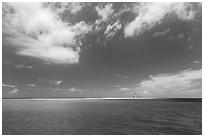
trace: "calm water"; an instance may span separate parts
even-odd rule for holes
[[[116,134],[145,134],[149,135],[156,134],[202,134],[202,101],[170,100],[71,100],[41,101],[3,100],[2,121],[3,134],[94,134],[96,135],[107,134],[111,135]]]

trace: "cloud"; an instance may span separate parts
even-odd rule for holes
[[[123,76],[124,79],[127,79],[129,77],[127,76]]]
[[[107,22],[108,21],[110,16],[112,15],[114,11],[112,7],[114,5],[110,4],[106,4],[105,6],[99,6],[95,7],[96,10],[98,14],[101,18],[102,21]]]
[[[177,40],[180,42],[182,42],[184,39],[184,35],[185,34],[181,33],[177,36]]]
[[[80,88],[71,87],[73,88],[67,89],[71,92],[81,92],[85,90],[81,89],[78,89]]]
[[[58,85],[58,86],[62,84],[64,82],[60,80],[57,81],[55,81],[54,84]]]
[[[16,86],[15,85],[3,84],[2,83],[2,87],[8,87],[15,88]]]
[[[27,84],[27,86],[32,87],[36,86],[34,85],[36,84]]]
[[[127,79],[128,77],[129,76],[124,76],[120,74],[114,74],[115,77],[124,78],[122,79]]]
[[[10,94],[17,94],[18,89],[16,87],[14,90],[7,92]]]
[[[119,85],[114,85],[115,88],[119,88],[121,86]]]
[[[122,77],[122,75],[120,74],[114,74],[115,77]]]
[[[60,64],[71,64],[78,63],[79,61],[80,48],[77,44],[78,37],[82,36],[92,29],[91,26],[87,25],[84,21],[79,22],[73,25],[67,22],[63,22],[60,18],[57,13],[48,6],[48,7],[43,6],[43,3],[3,3],[3,23],[2,21],[3,27],[3,37],[4,41],[16,48],[16,54],[23,56],[28,56],[36,58],[43,60],[47,63]]]
[[[95,7],[95,8],[97,12],[100,17],[99,19],[95,20],[94,25],[93,24],[95,32],[103,31],[105,35],[106,39],[107,40],[111,39],[122,27],[124,23],[124,21],[126,21],[127,20],[122,18],[122,17],[124,13],[130,12],[131,8],[130,8],[125,4],[124,4],[119,8],[121,9],[113,8],[113,4],[109,4],[103,5],[105,4],[98,4],[100,5]]]
[[[200,64],[201,62],[197,60],[193,61],[192,63],[196,64]]]
[[[63,91],[67,92],[65,91],[76,92],[85,92],[85,90],[78,88],[73,87],[69,88],[65,88],[55,87],[57,88],[48,89],[51,90],[58,91],[62,91],[65,92]]]
[[[81,11],[82,7],[83,9],[83,4],[78,2],[58,2],[56,3],[51,3],[51,6],[54,6],[56,9],[58,13],[62,13],[68,11],[72,14],[74,14],[74,15],[80,11]]]
[[[2,82],[2,87],[4,87],[15,88],[7,93],[11,94],[17,94],[18,89],[17,89],[15,85],[3,84]]]
[[[202,77],[202,70],[192,70],[188,69],[177,73],[169,74],[161,74],[154,76],[149,77],[149,79],[145,80],[144,80],[138,84],[138,86],[134,89],[139,92],[140,92],[144,95],[153,96],[158,96],[160,97],[168,95],[178,95],[185,91],[192,91],[193,94],[194,91],[200,91],[202,90],[201,86],[202,82],[201,83]],[[182,95],[185,96],[185,95],[186,94]]]
[[[199,33],[198,34],[198,29],[196,28],[195,27],[189,35],[187,39],[187,48],[190,50],[194,48],[194,47],[198,45],[203,45],[200,43],[203,43],[199,40],[196,39],[198,38],[196,38]]]
[[[61,80],[51,80],[46,82],[49,82],[47,83],[53,84],[58,86],[62,85],[63,81]]]
[[[137,4],[135,9],[136,18],[131,22],[127,24],[124,31],[125,35],[125,37],[131,37],[135,35],[138,35],[152,28],[156,25],[160,23],[162,19],[170,15],[176,15],[178,19],[183,20],[193,20],[196,14],[196,12],[194,8],[192,3],[166,3],[168,2],[161,3],[157,2],[155,3],[143,3]]]
[[[151,36],[153,37],[162,36],[168,33],[170,30],[169,28],[166,29],[160,32],[156,32]]]
[[[132,91],[132,89],[130,88],[123,87],[125,88],[120,88],[120,91]]]
[[[113,6],[112,4],[108,4],[104,5],[101,4],[97,6],[96,5],[95,9],[100,18],[96,20],[95,21],[93,25],[95,32],[98,32],[105,31],[105,34],[108,39],[114,35],[115,34],[110,32],[111,30],[109,29],[115,29],[113,30],[118,29],[115,27],[119,27],[119,24],[115,24],[114,26],[110,25],[107,26],[107,21],[108,23],[111,19],[112,20],[113,13],[114,11],[112,7]],[[119,23],[118,21],[117,23]],[[107,30],[104,30],[105,29]]]
[[[110,25],[108,25],[104,33],[105,34],[107,39],[109,39],[113,38],[113,37],[118,31],[119,30],[123,27],[122,26],[120,22],[118,21],[117,20],[114,24]]]
[[[21,64],[19,65],[18,65],[13,66],[18,69],[23,69],[24,68],[28,69],[32,69],[33,67],[29,65]]]
[[[44,82],[55,85],[59,86],[62,85],[63,81],[61,80],[49,80],[41,79],[37,79],[40,81]]]
[[[165,39],[170,40],[174,39],[174,36],[170,36]]]

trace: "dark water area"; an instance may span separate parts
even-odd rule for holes
[[[153,100],[145,100],[139,99],[141,100],[51,100],[47,101],[37,100],[3,100],[2,105],[2,135],[7,135],[61,135],[65,134],[70,135],[124,135],[128,134],[133,135],[155,135],[159,134],[166,135],[171,135],[202,134],[202,99],[192,100],[167,99]]]

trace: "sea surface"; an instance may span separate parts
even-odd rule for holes
[[[29,135],[64,135],[62,134],[72,135],[124,135],[128,134],[133,135],[156,135],[154,134],[171,135],[202,134],[202,99],[195,99],[189,100],[181,99],[153,99],[145,100],[141,99],[137,100],[102,100],[98,99],[86,100],[15,100],[10,99],[2,101],[2,135],[23,135],[21,134]]]

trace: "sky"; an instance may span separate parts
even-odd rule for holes
[[[135,93],[143,97],[165,98],[202,97],[202,3],[106,3],[32,3],[4,3],[2,5],[2,94],[3,98],[33,98],[66,97],[133,97]]]

